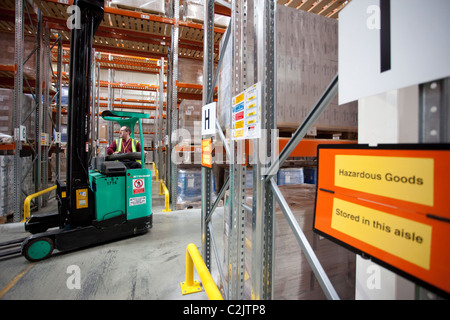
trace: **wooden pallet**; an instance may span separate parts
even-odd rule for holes
[[[0,224],[4,224],[13,222],[13,213],[9,213],[4,216],[0,216]]]
[[[176,207],[177,210],[196,209],[200,209],[201,207],[201,202],[192,202],[190,203],[185,203],[177,204]]]
[[[165,12],[161,12],[144,8],[138,8],[122,4],[110,4],[110,7],[113,8],[120,9],[137,12],[142,13],[146,13],[159,16],[165,16]]]
[[[176,209],[179,210],[196,209],[201,209],[201,201],[197,201],[195,202],[189,202],[178,204],[176,205]],[[224,201],[220,200],[218,206],[218,207],[223,206],[223,202]]]

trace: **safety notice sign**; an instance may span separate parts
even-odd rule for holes
[[[252,86],[233,98],[232,103],[232,140],[260,138],[261,134],[261,83],[257,83]]]
[[[450,144],[431,145],[421,144],[409,145],[381,145],[377,147],[358,145],[318,145],[318,179],[314,223],[314,231],[342,244],[358,253],[363,253],[383,265],[422,285],[445,295],[450,295],[450,203],[448,199],[448,183],[450,179]]]
[[[144,179],[133,179],[133,194],[137,194],[144,193],[145,191],[145,184]]]

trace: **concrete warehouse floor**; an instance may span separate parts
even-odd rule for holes
[[[173,300],[204,300],[208,299],[204,291],[183,296],[181,293],[180,282],[185,282],[186,248],[189,243],[195,243],[199,249],[201,242],[201,209],[190,209],[163,213],[164,197],[159,195],[159,183],[153,182],[153,228],[146,234],[71,252],[59,253],[55,250],[50,258],[36,263],[31,263],[19,254],[14,256],[0,258],[0,299],[6,300],[15,299],[28,299],[91,300],[100,299],[133,300],[156,299]],[[0,224],[0,242],[16,239],[27,236],[22,223]],[[222,240],[223,220],[223,207],[218,207],[213,216],[213,226],[219,252],[223,252]],[[67,282],[72,283],[73,266],[79,267],[81,277],[80,288],[69,289]],[[218,283],[219,279],[213,249],[212,251],[211,265],[213,279]],[[195,271],[194,280],[201,280]],[[56,206],[53,199],[48,206]]]

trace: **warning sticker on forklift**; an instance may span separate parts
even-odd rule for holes
[[[140,197],[130,198],[129,201],[129,206],[134,206],[146,204],[146,196],[142,196]]]
[[[144,179],[133,179],[133,194],[137,194],[144,193],[145,191],[145,186]]]

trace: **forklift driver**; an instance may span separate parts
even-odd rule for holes
[[[107,154],[110,155],[114,153],[124,153],[137,152],[141,152],[141,146],[139,142],[131,138],[131,129],[127,126],[122,126],[119,133],[121,139],[116,139],[111,143],[107,149]],[[131,160],[125,159],[120,161],[124,163],[128,169],[137,169],[141,168],[141,161]]]

